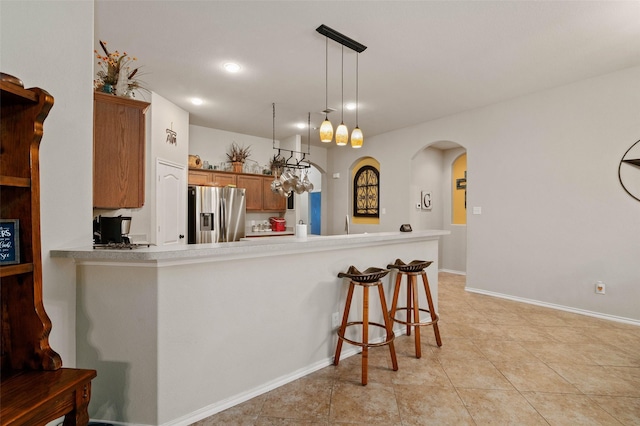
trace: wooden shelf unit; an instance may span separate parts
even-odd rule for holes
[[[0,194],[0,219],[19,220],[19,263],[0,265],[1,308],[0,371],[0,425],[26,425],[43,424],[64,415],[64,425],[86,425],[88,421],[87,407],[90,397],[91,380],[96,376],[95,370],[81,370],[62,368],[62,358],[50,347],[48,337],[53,326],[43,306],[40,219],[39,148],[43,133],[43,123],[54,103],[53,97],[41,88],[24,89],[18,79],[2,74],[0,85]]]

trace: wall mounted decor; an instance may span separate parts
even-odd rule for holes
[[[640,140],[632,145],[624,154],[619,164],[618,173],[619,180],[624,190],[633,198],[640,201]]]
[[[177,132],[173,131],[172,128],[173,123],[171,123],[171,127],[166,129],[167,137],[166,142],[173,145],[177,145]]]
[[[431,210],[432,206],[432,196],[431,191],[421,191],[421,208],[424,210]]]

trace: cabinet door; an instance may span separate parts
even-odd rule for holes
[[[189,170],[188,183],[190,185],[207,185],[211,183],[211,172],[199,171]]]
[[[215,186],[219,186],[236,185],[237,183],[236,175],[232,174],[222,173],[211,173],[211,179],[210,184]]]
[[[187,185],[185,185],[185,171],[183,165],[174,164],[164,160],[158,159],[156,161],[157,178],[156,195],[156,213],[157,233],[156,241],[158,245],[185,244],[186,226]]]
[[[96,92],[94,96],[94,149],[93,204],[95,208],[140,208],[144,205],[145,169],[145,119],[144,115],[150,103]]]
[[[261,176],[255,176],[239,175],[237,178],[237,187],[246,189],[245,195],[246,203],[246,211],[260,211],[263,207],[263,181]]]
[[[273,211],[284,212],[286,209],[286,198],[272,192],[271,188],[271,184],[274,178],[270,176],[268,177],[262,177],[263,183],[263,211]]]

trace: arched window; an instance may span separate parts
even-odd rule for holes
[[[354,177],[353,184],[353,216],[358,217],[379,218],[379,172],[374,166],[366,165],[357,170]]]

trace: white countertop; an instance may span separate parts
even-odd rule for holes
[[[431,240],[450,233],[449,231],[439,230],[424,230],[405,233],[401,232],[386,232],[342,235],[320,236],[311,235],[303,239],[292,236],[279,236],[256,238],[248,238],[237,242],[204,244],[190,244],[159,246],[131,249],[95,249],[91,246],[50,250],[50,256],[56,258],[72,258],[77,261],[124,262],[155,262],[178,261],[191,259],[204,261],[208,260],[247,257],[263,257],[302,251],[308,252],[330,250],[341,247],[393,244],[403,240]]]

